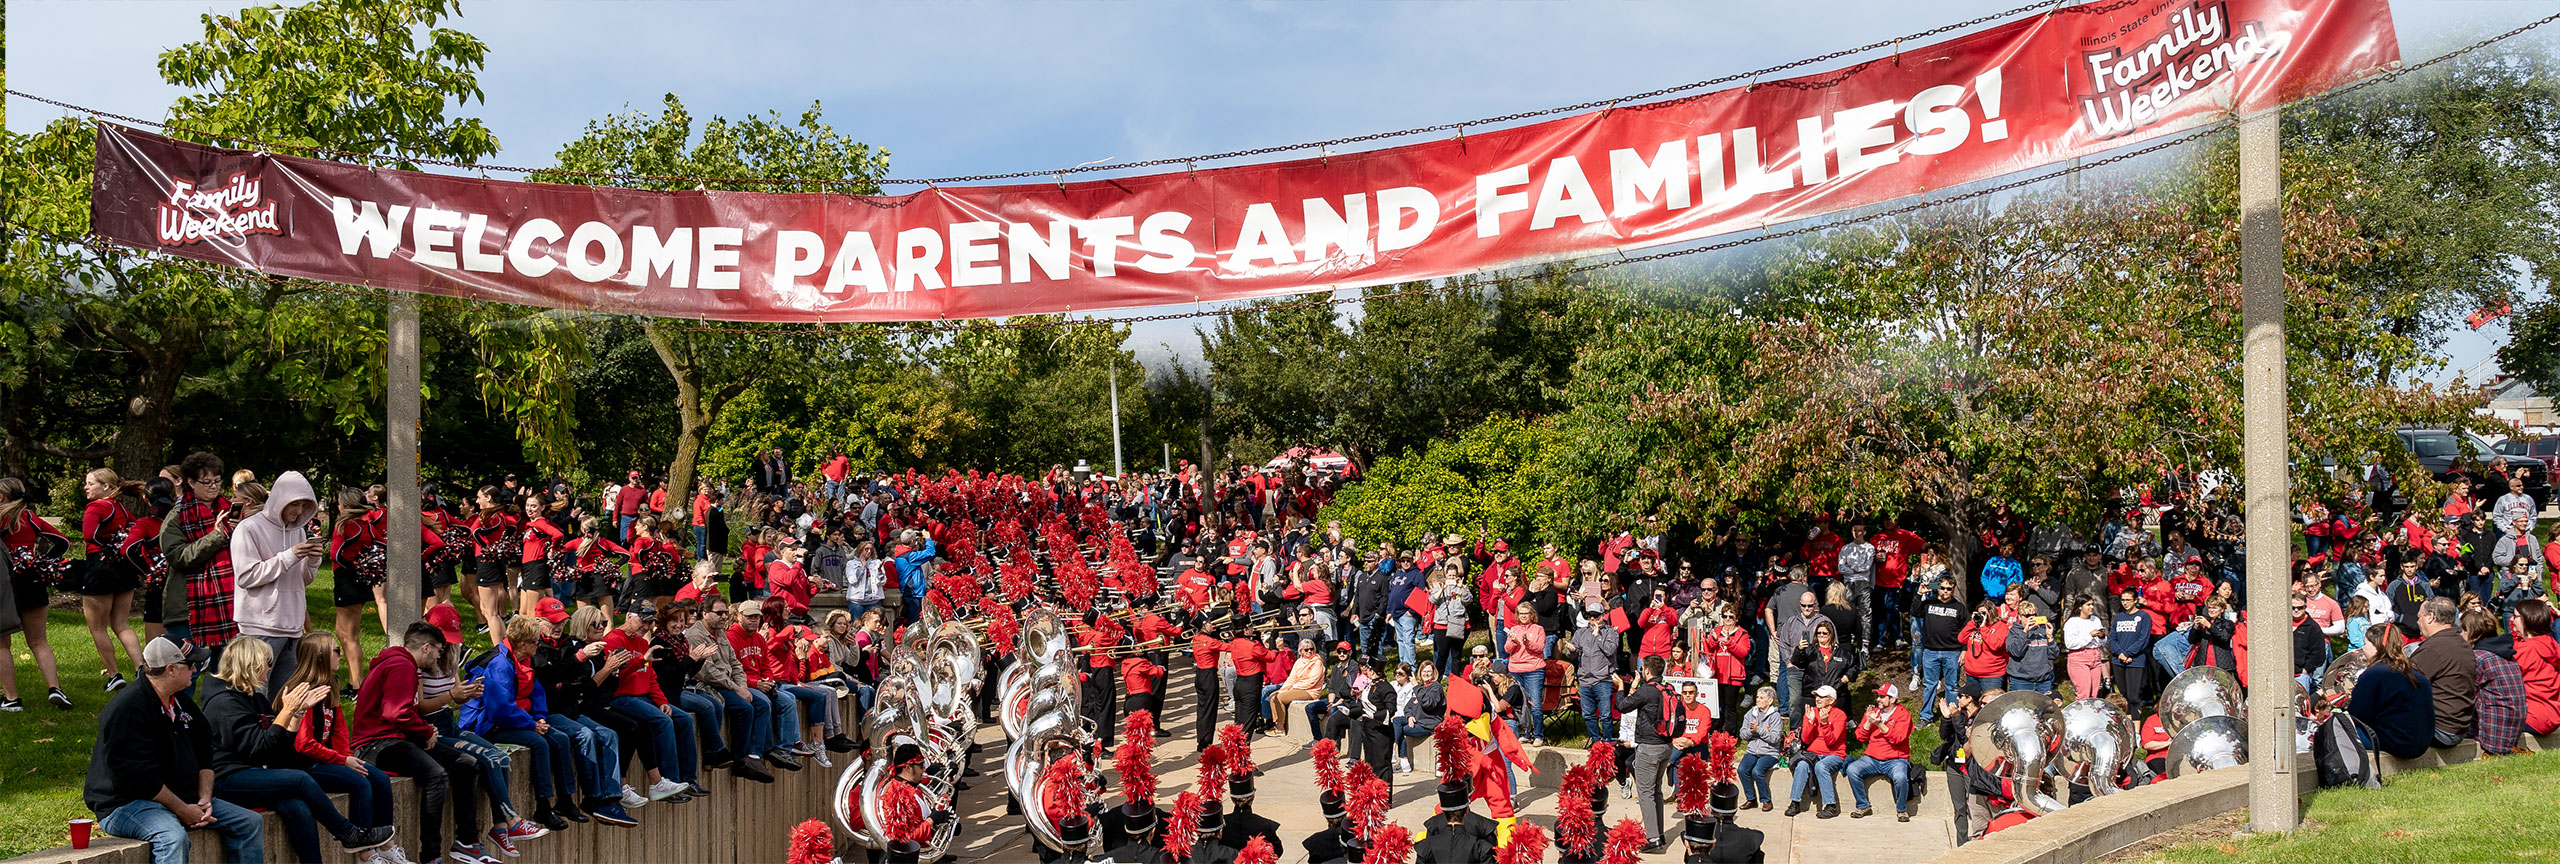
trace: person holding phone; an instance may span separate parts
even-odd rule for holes
[[[217,455],[201,451],[187,455],[178,468],[186,482],[179,501],[161,526],[160,545],[170,569],[172,584],[183,586],[183,618],[173,615],[168,623],[176,641],[219,646],[238,633],[233,613],[234,576],[229,538],[238,518],[223,497],[223,462]]]

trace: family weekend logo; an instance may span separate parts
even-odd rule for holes
[[[2232,25],[2223,2],[2184,4],[2160,19],[2159,30],[2099,50],[2083,51],[2082,60],[2091,77],[2090,90],[2079,96],[2085,126],[2096,138],[2111,138],[2131,133],[2171,114],[2173,106],[2189,94],[2225,81],[2245,65],[2281,54],[2285,40],[2282,34],[2267,35],[2257,20]],[[2147,16],[2118,31],[2119,37],[2141,30],[2153,17]]]
[[[281,235],[277,202],[262,196],[262,182],[243,173],[236,173],[214,186],[200,186],[184,180],[174,180],[169,195],[158,205],[158,241],[165,246],[183,246],[214,239],[240,239],[254,234]]]

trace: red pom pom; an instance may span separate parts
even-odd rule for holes
[[[1542,864],[1548,844],[1544,831],[1534,823],[1523,820],[1515,824],[1511,832],[1508,845],[1498,849],[1495,857],[1500,864]]]
[[[1389,824],[1381,827],[1370,840],[1370,847],[1365,859],[1368,864],[1407,864],[1413,850],[1413,840],[1409,829],[1401,825]]]
[[[1252,757],[1251,747],[1244,730],[1240,725],[1230,723],[1220,728],[1218,735],[1218,743],[1227,749],[1230,762],[1230,775],[1251,775],[1258,769]]]
[[[1432,732],[1437,751],[1437,775],[1441,783],[1468,783],[1473,764],[1474,747],[1461,719],[1454,712],[1444,716],[1444,721]]]
[[[1198,768],[1193,789],[1223,790],[1232,770],[1232,760],[1225,745],[1213,744],[1199,750],[1196,759]]]
[[[1249,839],[1246,845],[1234,858],[1234,864],[1278,864],[1278,854],[1266,836],[1256,835]]]
[[[1130,740],[1115,748],[1113,767],[1118,774],[1124,801],[1133,803],[1142,801],[1152,804],[1155,798],[1158,783],[1152,768],[1152,745],[1144,741]]]
[[[1737,740],[1732,734],[1718,732],[1711,737],[1707,759],[1707,776],[1711,783],[1729,783],[1737,780]]]
[[[1346,794],[1345,808],[1348,821],[1356,836],[1367,839],[1381,826],[1385,824],[1392,797],[1391,786],[1384,780],[1364,770],[1356,773],[1361,776]]]
[[[1605,848],[1599,864],[1636,864],[1643,850],[1648,844],[1648,837],[1642,824],[1634,819],[1626,819],[1616,824],[1608,833]]]
[[[1003,604],[990,604],[986,610],[987,623],[984,640],[989,650],[1000,656],[1011,656],[1015,650],[1020,631],[1019,617],[1011,607]]]
[[[1161,814],[1165,824],[1161,839],[1166,858],[1180,860],[1189,858],[1199,823],[1201,794],[1199,786],[1177,796],[1168,812]]]
[[[1589,797],[1596,785],[1589,764],[1585,763],[1568,769],[1561,781],[1557,799],[1556,841],[1561,849],[1576,852],[1588,849],[1597,837],[1598,828]]]
[[[1122,737],[1132,741],[1142,741],[1151,750],[1156,745],[1157,727],[1154,715],[1151,711],[1139,710],[1131,713],[1125,717],[1123,722]]]
[[[834,858],[833,841],[831,831],[823,820],[812,818],[803,821],[791,831],[787,864],[824,864]]]
[[[1707,763],[1697,755],[1684,756],[1677,764],[1678,781],[1676,785],[1674,807],[1678,812],[1693,814],[1703,813],[1708,809],[1712,783]]]
[[[1585,764],[1592,766],[1595,785],[1606,784],[1614,778],[1616,771],[1614,755],[1616,749],[1614,743],[1607,741],[1595,742],[1589,747]]]
[[[1085,766],[1079,754],[1071,753],[1054,761],[1042,779],[1040,798],[1045,814],[1053,825],[1062,823],[1068,816],[1083,812],[1086,808],[1090,793]]]
[[[1317,787],[1322,791],[1342,793],[1346,788],[1337,742],[1329,738],[1317,740],[1312,749],[1311,758]]]

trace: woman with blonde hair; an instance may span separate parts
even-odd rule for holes
[[[136,523],[151,514],[143,483],[124,482],[113,469],[101,468],[87,472],[82,490],[89,500],[83,511],[82,530],[86,555],[77,588],[82,600],[82,611],[106,679],[104,689],[111,694],[126,685],[114,648],[120,642],[135,669],[141,664],[140,642],[130,625],[135,593],[140,584],[140,572],[122,553],[123,541]]]
[[[308,864],[322,860],[317,829],[325,827],[348,853],[365,856],[362,860],[382,861],[378,850],[389,842],[394,830],[387,824],[359,828],[338,811],[312,773],[292,767],[308,761],[295,748],[296,737],[311,708],[334,697],[327,688],[307,683],[286,689],[274,704],[267,695],[275,657],[267,640],[244,634],[229,641],[221,655],[216,675],[224,684],[203,705],[213,744],[214,796],[244,807],[272,810],[282,821],[297,860]]]

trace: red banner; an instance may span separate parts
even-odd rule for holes
[[[2397,64],[2400,54],[2383,0],[2112,0],[2058,10],[1833,71],[1381,150],[1271,163],[1061,184],[936,188],[898,196],[636,191],[406,172],[200,146],[120,127],[101,126],[93,198],[94,231],[126,244],[292,276],[546,307],[737,321],[934,320],[1194,303],[1429,279],[1530,262],[1660,246],[1834,212],[2068,160],[2320,92]]]

